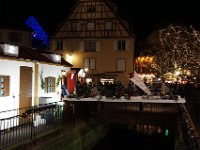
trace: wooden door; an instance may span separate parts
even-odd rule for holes
[[[20,115],[26,111],[28,107],[31,107],[32,105],[32,67],[22,66],[20,66],[20,89],[19,104],[19,108],[23,108],[24,109],[20,109],[19,113]]]

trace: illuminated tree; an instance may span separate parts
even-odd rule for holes
[[[180,71],[184,69],[193,69],[198,67],[199,66],[200,58],[200,35],[198,31],[196,30],[191,26],[187,27],[170,25],[165,29],[159,30],[159,34],[160,46],[158,46],[155,55],[155,64],[157,64],[157,69],[159,70],[162,75],[168,72],[172,72],[173,73],[178,70]]]

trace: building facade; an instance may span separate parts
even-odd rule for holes
[[[23,46],[24,47],[31,48],[32,46],[32,32],[31,30],[27,28],[25,29],[26,28],[21,29],[12,27],[0,27],[0,42],[3,43],[9,43],[13,45]]]
[[[72,64],[74,68],[80,68],[81,73],[87,76],[85,78],[90,78],[93,82],[97,83],[99,81],[121,81],[122,83],[127,85],[129,80],[127,76],[131,72],[133,72],[134,68],[134,35],[129,31],[128,23],[123,20],[117,13],[116,6],[112,3],[106,0],[78,0],[74,6],[69,13],[60,24],[53,34],[50,39],[50,47],[51,51],[62,54],[65,59]],[[83,70],[87,68],[89,70],[86,72]],[[78,76],[78,80],[80,79]]]

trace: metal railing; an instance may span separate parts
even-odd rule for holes
[[[28,140],[32,142],[32,143],[36,143],[37,136],[42,133],[51,129],[54,131],[61,129],[68,121],[75,124],[75,119],[83,116],[84,117],[90,115],[90,112],[95,112],[100,110],[98,109],[99,103],[81,103],[76,102],[76,109],[74,108],[75,106],[67,103],[64,105],[60,105],[59,102],[24,108],[14,109],[0,112],[0,149],[5,149],[16,143],[21,141]],[[118,111],[123,112],[136,112],[140,111],[148,113],[154,112],[159,113],[171,113],[176,114],[178,109],[179,127],[181,138],[179,144],[176,148],[176,150],[180,149],[195,150],[199,150],[200,146],[198,136],[189,114],[186,109],[184,104],[144,104],[141,109],[140,103],[128,104],[119,104],[113,103],[111,104],[107,103],[100,107],[102,107],[100,111],[106,114],[110,114],[111,111],[114,112]]]
[[[29,140],[33,142],[34,144],[36,141],[36,136],[42,132],[46,131],[50,129],[56,130],[60,128],[61,127],[61,123],[63,107],[64,106],[60,105],[56,102],[57,103],[53,103],[35,106],[10,110],[0,112],[0,149],[3,149],[8,147],[14,144],[24,140]]]
[[[179,137],[178,144],[176,148],[176,150],[200,150],[200,143],[198,130],[196,128],[195,124],[193,122],[191,116],[190,118],[190,114],[184,104],[181,104],[180,107],[178,115],[179,129],[178,127]]]

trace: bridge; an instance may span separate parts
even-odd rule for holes
[[[138,132],[152,134],[155,132],[159,132],[166,127],[170,129],[176,130],[176,143],[175,148],[176,150],[183,149],[195,148],[194,150],[199,148],[199,143],[198,139],[199,135],[185,106],[186,100],[180,97],[175,100],[167,99],[161,99],[159,96],[151,97],[137,96],[139,97],[131,97],[130,99],[120,98],[120,99],[100,97],[91,97],[78,99],[76,98],[63,98],[62,102],[37,106],[29,108],[23,108],[27,114],[19,114],[20,110],[11,110],[13,115],[13,111],[18,115],[0,119],[1,130],[0,139],[0,149],[12,147],[18,143],[23,141],[27,141],[21,145],[20,145],[18,149],[22,149],[23,145],[27,148],[27,144],[37,148],[41,148],[42,146],[51,147],[52,142],[46,143],[38,142],[49,134],[50,139],[44,141],[51,141],[56,138],[54,145],[63,138],[62,134],[72,135],[68,131],[64,132],[70,125],[70,130],[78,130],[80,124],[80,120],[88,120],[88,118],[94,118],[94,120],[101,120],[103,117],[103,122],[92,125],[97,127],[101,124],[106,122],[106,124],[118,124],[127,125],[127,127],[137,131]],[[92,137],[88,139],[88,133],[87,136],[81,135],[85,138],[78,138],[83,140],[81,145],[89,144],[91,147],[93,138],[97,141],[98,137]],[[101,139],[103,134],[104,133],[106,137],[106,132],[101,132],[100,135]],[[9,113],[5,111],[0,113],[2,117],[4,113]],[[54,137],[50,136],[50,131],[53,133]],[[94,136],[98,135],[95,130]],[[62,137],[59,141],[58,137]],[[71,145],[71,147],[75,146],[77,148],[75,145]],[[13,124],[10,122],[16,122]],[[108,128],[104,129],[108,131]]]

